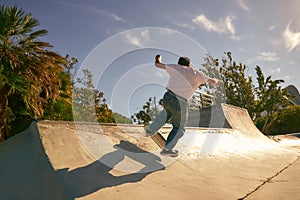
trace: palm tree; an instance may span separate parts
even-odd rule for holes
[[[47,34],[47,30],[42,30],[32,31],[38,25],[38,21],[29,14],[24,14],[24,11],[15,6],[7,6],[1,5],[0,8],[0,140],[5,139],[21,129],[19,129],[26,121],[28,122],[43,115],[43,107],[49,99],[54,98],[59,94],[59,79],[57,75],[63,70],[62,66],[65,62],[64,58],[50,50],[51,46],[49,43],[40,41],[39,37]]]

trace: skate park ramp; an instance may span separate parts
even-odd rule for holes
[[[230,126],[232,129],[240,131],[244,136],[250,137],[263,139],[267,139],[260,131],[255,125],[250,117],[249,113],[248,113],[247,109],[245,109],[230,105],[226,104],[222,104],[223,113],[224,113],[226,121],[230,124]]]
[[[56,199],[58,200],[71,199],[61,183],[60,182],[54,170],[45,153],[38,131],[37,125],[34,121],[27,130],[6,141],[0,145],[0,171],[1,175],[0,182],[0,200],[13,199],[50,199],[48,200]]]
[[[273,141],[264,136],[254,125],[246,110],[222,103],[222,111],[230,127],[226,128],[210,128],[188,127],[184,136],[177,145],[181,156],[177,158],[168,158],[160,156],[159,149],[151,139],[144,136],[143,126],[135,125],[119,125],[77,122],[43,121],[31,124],[30,128],[0,145],[0,199],[118,199],[143,199],[147,200],[160,199],[172,199],[176,200],[187,199],[195,200],[212,199],[297,199],[300,186],[299,182],[300,176],[298,165],[299,146],[295,145],[291,146]],[[165,137],[171,127],[166,126],[161,131]]]

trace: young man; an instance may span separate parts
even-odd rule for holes
[[[173,127],[167,138],[165,146],[161,152],[161,155],[174,157],[178,157],[178,151],[173,149],[179,140],[184,134],[187,121],[188,113],[188,102],[189,100],[200,85],[206,83],[206,82],[217,85],[220,83],[220,80],[213,78],[208,77],[203,73],[191,67],[191,60],[187,57],[180,57],[177,64],[165,64],[161,62],[161,56],[157,55],[155,58],[155,66],[159,68],[164,69],[170,76],[168,83],[166,87],[167,91],[163,97],[163,105],[164,109],[148,127],[146,127],[146,135],[149,136],[156,134],[159,129],[167,123],[170,119]]]

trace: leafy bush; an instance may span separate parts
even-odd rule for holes
[[[51,120],[60,120],[69,121],[73,121],[72,104],[63,99],[58,99],[60,100],[52,100],[52,103],[47,107],[45,109],[44,119]]]
[[[260,117],[256,118],[254,122],[257,128],[262,132],[264,132],[264,128],[266,124],[267,120],[267,116],[263,116],[265,117]]]
[[[113,117],[116,123],[121,124],[132,124],[132,120],[130,118],[126,118],[128,117],[122,115],[118,113],[113,113]]]
[[[278,113],[276,117],[270,121],[266,128],[266,134],[273,135],[280,134],[284,134],[300,132],[300,106],[289,106]]]
[[[60,82],[58,75],[63,69],[62,67],[65,63],[64,58],[51,50],[51,45],[47,42],[43,42],[40,38],[48,33],[45,29],[38,30],[38,21],[29,14],[25,14],[23,10],[15,6],[10,6],[0,5],[0,141],[5,140],[24,128],[34,119],[38,119],[44,115],[44,108],[48,101],[57,98],[59,94],[59,86]]]

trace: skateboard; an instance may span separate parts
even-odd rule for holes
[[[162,134],[158,132],[155,134],[150,136],[155,143],[162,149],[165,147],[166,142],[165,138],[161,135]]]

